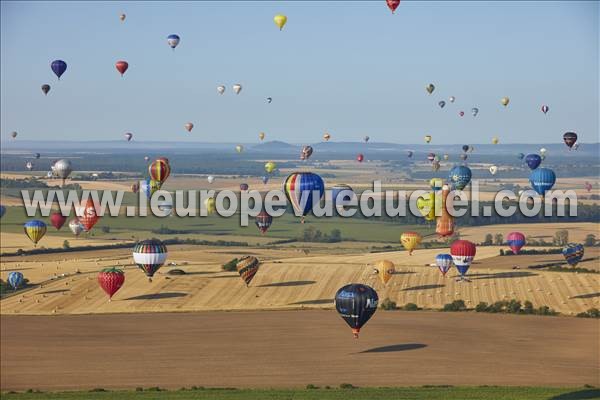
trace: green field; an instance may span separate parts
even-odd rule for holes
[[[351,400],[355,399],[382,400],[392,399],[397,400],[411,399],[448,400],[488,399],[501,400],[559,400],[596,399],[600,398],[600,390],[593,388],[549,388],[527,387],[496,387],[492,386],[474,387],[437,387],[432,387],[327,389],[278,390],[274,389],[261,390],[243,389],[207,389],[168,391],[146,390],[147,391],[81,392],[39,393],[5,393],[0,397],[7,400],[28,400],[63,399],[67,400],[84,399],[94,400],[103,399],[119,399],[126,400],[130,399],[153,400],[172,399],[177,400],[200,399],[223,400],[254,400],[277,399],[312,400]]]

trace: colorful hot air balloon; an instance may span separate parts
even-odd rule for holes
[[[41,87],[41,89],[45,96],[46,95],[47,95],[50,90],[51,90],[51,86],[47,84],[43,84]]]
[[[525,162],[531,170],[534,170],[538,168],[542,161],[542,159],[540,155],[536,154],[528,154],[525,158]]]
[[[259,134],[259,138],[262,142],[263,141],[265,137],[265,133],[264,132],[260,132]]]
[[[264,235],[268,230],[272,224],[273,218],[272,216],[268,214],[265,210],[262,210],[255,218],[255,223],[260,232]]]
[[[399,5],[400,4],[400,0],[386,0],[387,5],[390,10],[391,10],[392,14],[393,14]]]
[[[158,182],[162,187],[162,185],[170,175],[171,169],[169,162],[161,159],[158,159],[151,163],[148,169],[150,177],[154,180]]]
[[[452,185],[454,189],[458,190],[462,190],[468,185],[471,180],[472,173],[469,167],[462,166],[456,166],[451,169],[449,173],[448,180]]]
[[[167,37],[167,42],[170,47],[174,50],[178,45],[180,41],[180,37],[176,34],[172,34]]]
[[[446,206],[447,202],[448,195],[450,190],[448,185],[444,185],[442,189],[441,202],[441,216],[437,217],[436,222],[436,233],[442,238],[451,236],[454,232],[455,225],[453,216],[449,214]],[[438,198],[436,197],[436,203]]]
[[[584,255],[584,246],[581,244],[570,243],[565,247],[563,248],[562,253],[564,257],[569,265],[575,267],[582,259]]]
[[[236,268],[240,276],[244,281],[247,287],[248,287],[250,283],[256,274],[258,270],[260,265],[260,261],[256,257],[252,256],[245,256],[240,259],[236,265]]]
[[[50,216],[50,222],[54,228],[55,227],[59,231],[66,221],[67,218],[60,213],[61,212],[53,212]]]
[[[247,191],[249,189],[249,185],[246,183],[241,183],[240,186],[240,190],[243,191]]]
[[[529,177],[530,184],[535,191],[542,196],[553,187],[556,181],[556,176],[553,170],[546,168],[539,168],[533,171],[532,171]]]
[[[509,104],[510,100],[508,97],[503,97],[501,100],[501,104],[506,107]]]
[[[453,259],[451,255],[449,254],[438,254],[436,257],[435,261],[438,268],[444,277],[446,274],[450,269],[453,263]]]
[[[22,273],[17,271],[13,271],[8,274],[7,279],[8,284],[16,291],[24,282],[24,277]]]
[[[120,73],[122,77],[127,70],[129,65],[128,66],[128,62],[121,60],[120,60],[116,62],[115,66],[119,73]]]
[[[455,265],[460,274],[460,280],[466,280],[465,276],[476,254],[476,245],[470,241],[464,240],[457,240],[452,243],[450,253],[453,259]]]
[[[442,100],[443,101],[439,101],[438,104],[438,105],[441,109],[442,107],[443,109],[446,104],[446,102]]]
[[[132,140],[133,136],[133,134],[129,132],[128,132],[124,134],[125,139],[129,142],[130,141]]]
[[[325,141],[329,141],[331,137],[332,136],[328,133],[324,133],[323,138]]]
[[[273,17],[274,22],[280,30],[281,31],[285,25],[287,21],[287,16],[280,14],[276,15]]]
[[[460,111],[459,114],[462,118],[463,117],[465,113],[463,112],[465,111]]]
[[[541,110],[544,114],[548,114],[546,113],[549,111],[549,107],[546,105],[542,105]]]
[[[572,149],[574,144],[577,142],[578,135],[574,132],[567,132],[563,135],[563,139],[565,143],[569,148],[570,149]]]
[[[343,203],[348,202],[355,198],[356,198],[356,194],[350,186],[345,184],[339,184],[331,187],[332,198],[333,204],[336,209],[339,212],[345,209]]]
[[[113,296],[122,286],[124,284],[125,278],[123,271],[115,267],[108,268],[102,269],[99,273],[97,277],[98,283],[100,286],[106,293],[109,297],[110,302]]]
[[[307,172],[296,172],[289,175],[286,179],[284,185],[284,191],[288,200],[291,204],[296,215],[302,216],[302,222],[304,221],[304,217],[313,209],[313,201],[317,202],[323,197],[325,189],[324,183],[321,177],[315,173]]]
[[[34,246],[41,240],[47,231],[47,227],[45,223],[39,220],[30,220],[24,224],[24,231],[27,236],[34,244]]]
[[[152,278],[156,272],[165,262],[168,255],[167,248],[159,239],[151,239],[149,240],[145,240],[136,244],[133,250],[133,258],[138,267],[148,276],[150,282]]]
[[[394,263],[388,260],[381,260],[377,262],[376,261],[375,266],[375,271],[378,275],[383,284],[386,285],[391,278],[395,271],[395,267]]]
[[[53,171],[55,175],[62,179],[62,185],[64,185],[65,181],[71,173],[72,171],[72,166],[70,161],[66,159],[62,159],[57,161],[53,164]]]
[[[434,153],[428,153],[427,157],[428,161],[433,162],[435,160],[436,154]]]
[[[426,135],[425,134],[424,139],[426,143],[430,143],[432,139],[432,136],[430,135]]]
[[[62,75],[63,75],[67,68],[67,63],[62,60],[56,60],[51,63],[51,68],[59,80]]]
[[[426,91],[430,94],[432,94],[435,89],[435,86],[431,83],[426,86]]]
[[[518,254],[521,248],[525,245],[526,241],[525,235],[520,232],[510,232],[507,236],[507,243],[508,245],[511,249],[514,254]]]
[[[335,296],[335,305],[336,309],[340,315],[351,328],[355,338],[358,338],[360,330],[374,314],[377,310],[379,298],[376,291],[372,288],[366,285],[360,284],[349,284],[339,289]]]
[[[416,204],[419,211],[424,218],[428,221],[432,221],[435,217],[435,194],[431,192],[423,195],[418,198]]]
[[[242,89],[242,85],[240,84],[234,84],[232,87],[233,90],[236,95],[240,93]]]
[[[121,22],[124,22],[126,18],[126,15],[124,14],[120,14],[119,18]]]
[[[266,172],[270,174],[277,168],[276,163],[270,161],[266,163],[264,167]]]
[[[160,189],[161,185],[158,181],[148,178],[140,182],[139,191],[144,194],[145,194],[148,199],[151,199],[153,194]]]
[[[313,149],[312,146],[304,146],[301,153],[301,159],[306,160],[308,160],[312,154],[313,153]]]
[[[360,163],[363,162],[364,158],[364,155],[363,154],[359,154],[356,156],[356,160]]]
[[[75,236],[79,236],[84,230],[84,226],[80,223],[78,218],[73,218],[69,223],[69,228]]]
[[[194,124],[190,122],[187,122],[184,126],[185,129],[189,132],[191,132],[194,126]]]
[[[91,198],[88,199],[84,207],[80,207],[77,211],[77,216],[80,222],[84,228],[86,232],[89,232],[92,228],[98,221],[100,217],[98,214],[98,209]]]
[[[418,247],[422,240],[422,235],[417,232],[408,231],[410,232],[405,232],[401,234],[400,241],[403,246],[409,253],[409,255],[412,255],[413,250]]]
[[[219,85],[217,88],[217,92],[221,95],[223,95],[226,89],[227,88],[223,85]]]

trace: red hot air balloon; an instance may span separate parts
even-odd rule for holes
[[[393,14],[398,7],[400,3],[400,0],[386,0],[387,5]]]
[[[463,117],[465,113],[463,112],[465,111],[460,111],[459,114],[462,118]]]
[[[116,62],[115,66],[119,73],[120,73],[122,77],[127,70],[129,65],[128,64],[126,61],[121,60]]]
[[[592,188],[593,188],[592,184],[586,181],[584,186],[586,190],[588,193],[591,192]]]
[[[77,216],[81,224],[84,228],[86,232],[89,232],[95,224],[96,224],[100,217],[98,216],[97,209],[92,199],[88,199],[86,205],[81,209]]]
[[[362,154],[358,154],[356,158],[357,161],[359,162],[363,162],[364,158],[364,155]]]
[[[122,286],[125,280],[125,276],[122,270],[113,267],[111,268],[107,268],[100,271],[97,278],[98,282],[102,289],[106,292],[109,297],[109,301],[111,301],[112,297]]]
[[[452,255],[453,261],[459,272],[462,280],[466,280],[465,276],[476,254],[476,245],[470,241],[464,240],[457,240],[451,244],[451,249],[450,254]]]
[[[58,230],[60,230],[62,226],[63,226],[67,219],[67,218],[63,216],[60,212],[53,212],[50,217],[50,221],[52,225],[53,226]]]
[[[159,182],[161,185],[167,179],[170,174],[171,169],[167,159],[156,159],[149,167],[149,173],[152,179]]]
[[[570,150],[577,141],[578,135],[574,132],[566,132],[563,136],[563,140]]]
[[[518,254],[520,250],[525,244],[526,242],[525,235],[520,232],[512,232],[507,235],[507,242],[508,246],[509,246],[514,254]]]
[[[255,223],[260,232],[264,235],[270,227],[272,225],[273,217],[266,212],[267,211],[263,210],[256,216]]]

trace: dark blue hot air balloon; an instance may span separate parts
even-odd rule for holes
[[[21,286],[24,280],[24,276],[21,272],[13,271],[8,274],[7,282],[9,283],[11,287],[15,290]]]
[[[459,190],[463,190],[469,183],[471,179],[472,175],[470,168],[460,165],[462,166],[456,166],[451,169],[449,173],[448,180],[454,189]]]
[[[525,157],[525,161],[528,166],[531,170],[535,170],[541,164],[542,160],[541,156],[537,154],[529,154]]]
[[[536,192],[542,196],[549,190],[553,187],[556,181],[556,176],[553,170],[546,168],[540,168],[531,172],[529,179],[532,187]]]
[[[563,248],[562,253],[566,260],[568,264],[572,266],[576,266],[582,259],[584,255],[584,246],[581,244],[570,243],[565,247]]]
[[[263,184],[267,184],[269,180],[269,177],[267,176],[263,176],[262,175],[261,180]]]
[[[378,296],[375,290],[367,285],[359,284],[349,284],[339,289],[335,296],[335,305],[336,309],[340,315],[352,329],[355,338],[357,338],[361,328],[372,316],[376,312],[378,305]]]
[[[58,78],[60,81],[60,78],[66,70],[67,68],[67,63],[62,60],[56,60],[51,63],[51,68],[52,70]]]

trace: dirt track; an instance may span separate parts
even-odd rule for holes
[[[564,386],[600,383],[598,321],[571,318],[427,312],[378,312],[363,330],[359,340],[354,340],[349,329],[334,311],[224,312],[56,316],[1,316],[1,390],[16,390],[38,388],[43,390],[105,388],[127,388],[157,386],[173,388],[196,385],[228,387],[280,387],[303,386],[309,383],[335,386],[345,382],[361,386],[382,386],[431,384]]]

